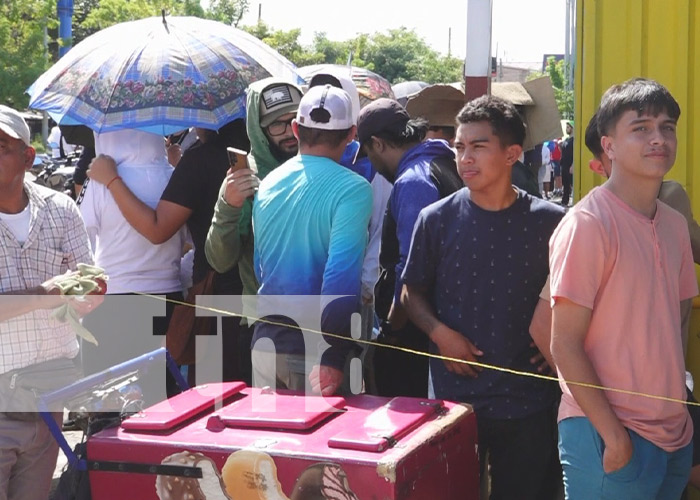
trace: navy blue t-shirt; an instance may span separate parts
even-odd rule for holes
[[[548,275],[548,243],[552,233],[564,214],[563,208],[536,198],[519,189],[515,203],[500,212],[483,210],[471,201],[468,189],[464,188],[450,196],[423,209],[417,220],[407,264],[403,276],[403,283],[425,287],[437,317],[449,327],[461,333],[485,354],[479,360],[485,363],[524,371],[537,372],[530,359],[536,351],[532,348],[529,327],[539,295]],[[478,413],[488,418],[501,419],[521,418],[550,407],[558,386],[553,382],[486,369],[474,379],[449,373],[441,360],[431,359],[430,364],[436,397],[470,403]],[[431,343],[431,352],[437,353],[437,347]]]

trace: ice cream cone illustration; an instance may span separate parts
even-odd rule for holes
[[[274,461],[268,454],[250,450],[239,450],[230,455],[222,469],[222,476],[228,495],[235,500],[289,500],[283,491],[277,476],[277,469]]]
[[[165,465],[175,465],[192,466],[201,468],[203,475],[201,479],[172,476],[158,475],[156,479],[156,491],[160,500],[232,500],[230,496],[226,493],[224,484],[214,462],[203,454],[184,451],[166,457],[161,463]]]

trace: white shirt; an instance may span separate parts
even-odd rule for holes
[[[13,234],[20,245],[24,244],[29,234],[31,213],[31,202],[29,202],[23,211],[17,214],[12,214],[0,213],[0,220],[2,220]]]
[[[49,145],[52,149],[52,158],[61,158],[60,149],[60,141],[62,141],[63,145],[64,154],[67,155],[74,152],[76,148],[75,146],[66,142],[62,135],[59,126],[54,126],[51,131],[47,141]]]
[[[380,268],[379,261],[381,238],[384,216],[393,185],[377,172],[371,183],[373,198],[373,203],[372,212],[369,229],[369,238],[362,270],[362,280],[363,292],[374,295],[374,288],[379,278],[379,272]]]
[[[549,164],[551,160],[551,153],[549,149],[546,145],[547,144],[543,144],[542,149],[541,156],[542,154],[542,164],[545,165]]]
[[[184,231],[180,230],[166,242],[156,246],[139,233],[126,221],[111,194],[104,185],[92,181],[86,183],[80,209],[93,245],[96,264],[104,269],[109,278],[108,294],[119,294],[136,292],[145,293],[169,293],[181,290],[180,275],[180,263],[184,242]],[[149,206],[155,208],[174,170],[167,162],[163,137],[133,130],[105,133],[96,136],[96,154],[108,154],[117,160],[117,170],[123,181],[136,197]]]

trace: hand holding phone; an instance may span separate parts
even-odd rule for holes
[[[244,151],[229,147],[227,150],[229,161],[231,166],[224,181],[226,186],[223,197],[225,202],[234,207],[242,207],[246,199],[254,196],[259,185],[260,181],[253,171],[249,167],[247,159],[247,155]]]
[[[230,166],[232,171],[236,171],[249,168],[248,164],[247,155],[245,151],[231,147],[227,147],[227,152]]]

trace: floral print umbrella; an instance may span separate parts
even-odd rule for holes
[[[369,70],[353,66],[348,66],[324,64],[304,66],[298,69],[299,73],[308,83],[315,74],[320,73],[331,67],[347,69],[351,77],[357,88],[360,98],[361,108],[373,101],[381,97],[396,99],[391,84],[383,77]]]
[[[250,83],[273,75],[297,84],[304,84],[293,64],[274,50],[248,33],[215,21],[191,17],[168,17],[162,16],[117,24],[92,35],[75,46],[28,89],[30,108],[47,111],[60,124],[83,124],[100,133],[118,129],[137,129],[165,135],[193,126],[216,129],[245,114],[245,91]]]

